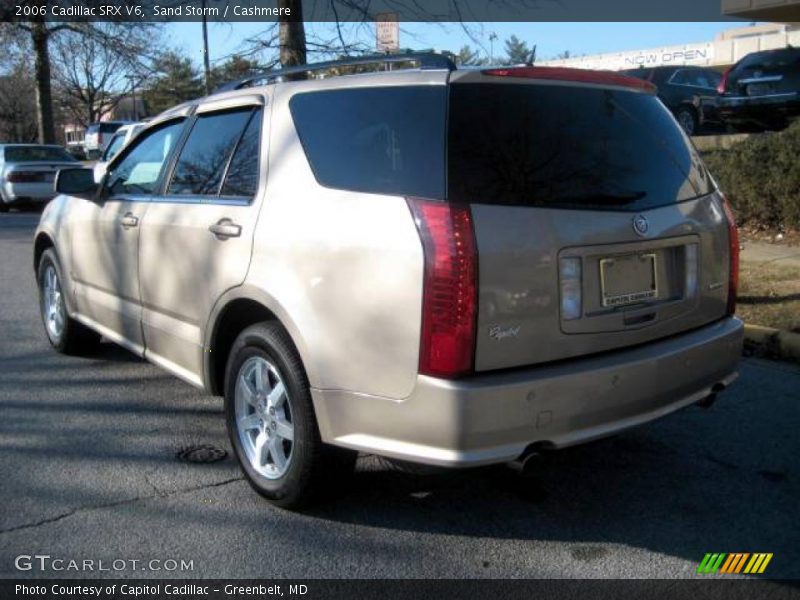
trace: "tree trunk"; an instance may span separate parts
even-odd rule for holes
[[[282,66],[286,67],[306,64],[306,42],[302,11],[302,0],[278,0],[278,8],[288,9],[291,13],[287,16],[282,14],[278,19],[279,23],[280,61]]]
[[[48,45],[50,33],[43,21],[31,23],[31,32],[34,57],[34,64],[36,91],[36,106],[38,129],[38,142],[44,144],[50,144],[55,143],[55,133],[54,129],[51,84],[50,62]]]

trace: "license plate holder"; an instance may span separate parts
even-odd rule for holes
[[[602,303],[603,307],[616,307],[639,303],[657,298],[658,294],[657,275],[657,259],[655,253],[637,253],[604,258],[600,260],[600,271]]]

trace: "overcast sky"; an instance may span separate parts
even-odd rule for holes
[[[489,23],[469,25],[470,32],[481,41],[486,53],[491,52],[490,34],[495,33],[498,39],[494,43],[494,57],[503,57],[503,41],[513,33],[530,45],[537,44],[537,57],[547,59],[567,50],[574,55],[619,51],[713,40],[715,34],[723,30],[749,24],[741,21],[724,22],[682,23]],[[466,43],[476,48],[475,43],[459,24],[427,23],[409,23],[401,25],[400,43],[402,48],[448,50],[456,52]],[[212,62],[217,62],[238,51],[243,40],[257,35],[269,26],[264,23],[209,24],[209,33]],[[193,57],[199,65],[202,61],[202,48],[201,25],[197,23],[177,23],[169,25],[169,38]],[[331,24],[310,24],[308,29],[323,37],[334,36]],[[359,32],[364,42],[374,45],[374,28],[364,25]]]

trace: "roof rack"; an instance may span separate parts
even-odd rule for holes
[[[425,70],[440,70],[444,69],[450,71],[456,70],[456,64],[448,55],[432,52],[409,52],[405,53],[370,55],[294,66],[278,69],[259,72],[242,79],[225,83],[217,88],[214,93],[229,91],[268,84],[279,80],[288,75],[314,72],[349,66],[374,65],[384,65],[385,69],[391,64],[411,62],[418,63],[418,68]]]

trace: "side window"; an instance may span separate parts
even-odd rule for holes
[[[685,70],[677,70],[673,75],[669,82],[673,84],[684,85],[690,83],[687,79],[687,74]]]
[[[692,85],[709,89],[716,88],[721,78],[721,74],[714,71],[697,70],[693,72]]]
[[[109,143],[104,153],[102,160],[107,162],[111,160],[119,151],[122,147],[124,142],[124,134],[115,134]]]
[[[258,186],[259,166],[259,156],[261,132],[262,111],[260,109],[254,112],[240,141],[232,157],[220,195],[225,196],[253,197]]]
[[[171,195],[218,195],[225,172],[232,154],[254,112],[252,108],[248,109],[200,115],[195,122],[186,142],[180,152],[167,193]]]
[[[369,193],[417,196],[427,198],[443,198],[445,191],[445,137],[446,89],[441,85],[330,90],[295,94],[288,103],[303,148],[316,179],[323,186]]]
[[[181,119],[170,123],[154,131],[146,133],[135,141],[123,158],[114,166],[109,175],[108,182],[108,188],[110,195],[128,194],[152,194],[155,190],[168,156],[180,135],[185,122]]]

